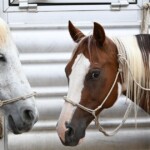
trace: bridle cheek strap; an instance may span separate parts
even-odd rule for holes
[[[8,104],[13,103],[20,100],[25,100],[36,95],[36,92],[33,92],[33,93],[23,96],[19,97],[6,100],[0,100],[0,107],[2,107],[4,105]]]
[[[105,135],[107,136],[111,136],[115,134],[114,132],[110,133],[106,132],[100,124],[98,120],[99,116],[100,115],[96,115],[96,112],[101,109],[110,95],[114,88],[117,82],[117,81],[119,74],[123,71],[119,68],[114,81],[111,88],[110,89],[104,100],[102,102],[97,108],[93,110],[86,107],[78,103],[73,102],[73,101],[66,96],[64,96],[64,100],[69,103],[73,105],[74,106],[76,106],[85,111],[93,115],[95,119],[95,124],[100,132],[101,132]],[[116,130],[118,127],[114,130],[116,133]]]

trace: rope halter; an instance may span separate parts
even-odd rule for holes
[[[0,107],[4,106],[2,105],[6,105],[12,103],[13,103],[20,100],[25,100],[36,95],[36,92],[33,92],[33,93],[23,96],[19,97],[6,100],[0,100]]]
[[[116,134],[123,125],[127,119],[129,114],[132,107],[132,102],[129,103],[131,104],[129,104],[125,113],[121,122],[112,132],[108,132],[101,126],[98,117],[99,119],[99,115],[96,115],[96,112],[101,109],[110,95],[114,88],[117,82],[117,81],[119,74],[122,75],[122,71],[121,66],[123,63],[124,62],[125,62],[129,71],[128,76],[130,75],[137,86],[138,86],[142,89],[146,91],[150,91],[150,89],[148,88],[143,87],[137,82],[132,73],[131,70],[130,66],[127,60],[124,56],[121,55],[123,54],[118,54],[118,58],[119,66],[116,76],[112,85],[108,93],[102,102],[97,108],[93,110],[86,107],[78,103],[74,102],[66,96],[64,96],[64,100],[69,103],[73,105],[74,106],[78,107],[83,110],[93,115],[95,120],[95,124],[100,132],[101,132],[106,136],[112,136]],[[127,89],[128,87],[130,85],[127,85]],[[129,84],[129,81],[126,83]],[[128,93],[128,90],[127,91]]]
[[[74,106],[76,106],[85,111],[93,115],[95,119],[95,124],[98,128],[100,132],[104,133],[104,135],[109,136],[109,134],[105,132],[103,128],[100,124],[98,120],[99,116],[99,114],[97,117],[96,112],[101,109],[110,95],[114,88],[117,82],[117,81],[119,74],[123,71],[119,68],[117,72],[116,76],[111,88],[110,89],[108,93],[102,102],[98,107],[94,109],[90,109],[78,103],[76,103],[71,100],[66,96],[64,96],[64,100],[69,103],[73,105]]]
[[[73,101],[68,98],[66,97],[68,96],[64,96],[64,100],[69,103],[70,103],[74,106],[77,106],[83,110],[88,112],[94,116],[96,119],[97,117],[96,116],[96,112],[101,109],[106,101],[110,95],[112,91],[113,90],[116,83],[119,75],[120,73],[121,71],[122,73],[121,68],[120,70],[119,68],[114,81],[111,88],[110,89],[108,93],[102,102],[101,105],[100,105],[95,109],[93,110],[86,107],[78,103],[73,102]]]

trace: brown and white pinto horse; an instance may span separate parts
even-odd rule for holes
[[[78,43],[73,53],[72,57],[67,65],[65,69],[69,84],[69,88],[67,96],[65,99],[66,101],[63,107],[57,126],[57,131],[60,138],[63,144],[70,146],[74,146],[80,143],[81,139],[83,139],[85,135],[85,131],[87,127],[96,116],[103,110],[112,106],[118,98],[122,93],[124,94],[145,110],[146,112],[150,113],[150,46],[150,35],[141,35],[125,37],[117,38],[108,38],[105,34],[103,27],[99,23],[94,23],[93,35],[86,36],[69,21],[69,31],[72,38],[76,43]]]

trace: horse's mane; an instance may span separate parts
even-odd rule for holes
[[[118,58],[119,56],[121,62],[119,62],[121,68],[123,72],[122,75],[123,82],[125,83],[127,93],[126,91],[126,95],[128,98],[133,100],[135,104],[140,104],[140,103],[144,96],[145,98],[145,102],[147,99],[147,111],[150,112],[149,104],[150,100],[150,91],[145,90],[140,87],[144,87],[146,89],[150,89],[150,44],[149,46],[150,41],[150,37],[148,34],[147,36],[141,35],[137,36],[133,36],[117,38],[112,38],[112,39],[116,45],[118,50]],[[125,61],[123,60],[125,59],[127,61]],[[121,58],[125,58],[124,59],[121,59]],[[139,85],[136,84],[138,83]],[[127,64],[128,62],[128,66]]]

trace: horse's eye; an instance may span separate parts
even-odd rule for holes
[[[98,79],[100,74],[100,71],[96,70],[98,71],[93,71],[91,75],[92,79]]]
[[[5,56],[2,54],[0,54],[0,61],[5,62],[6,60]]]

